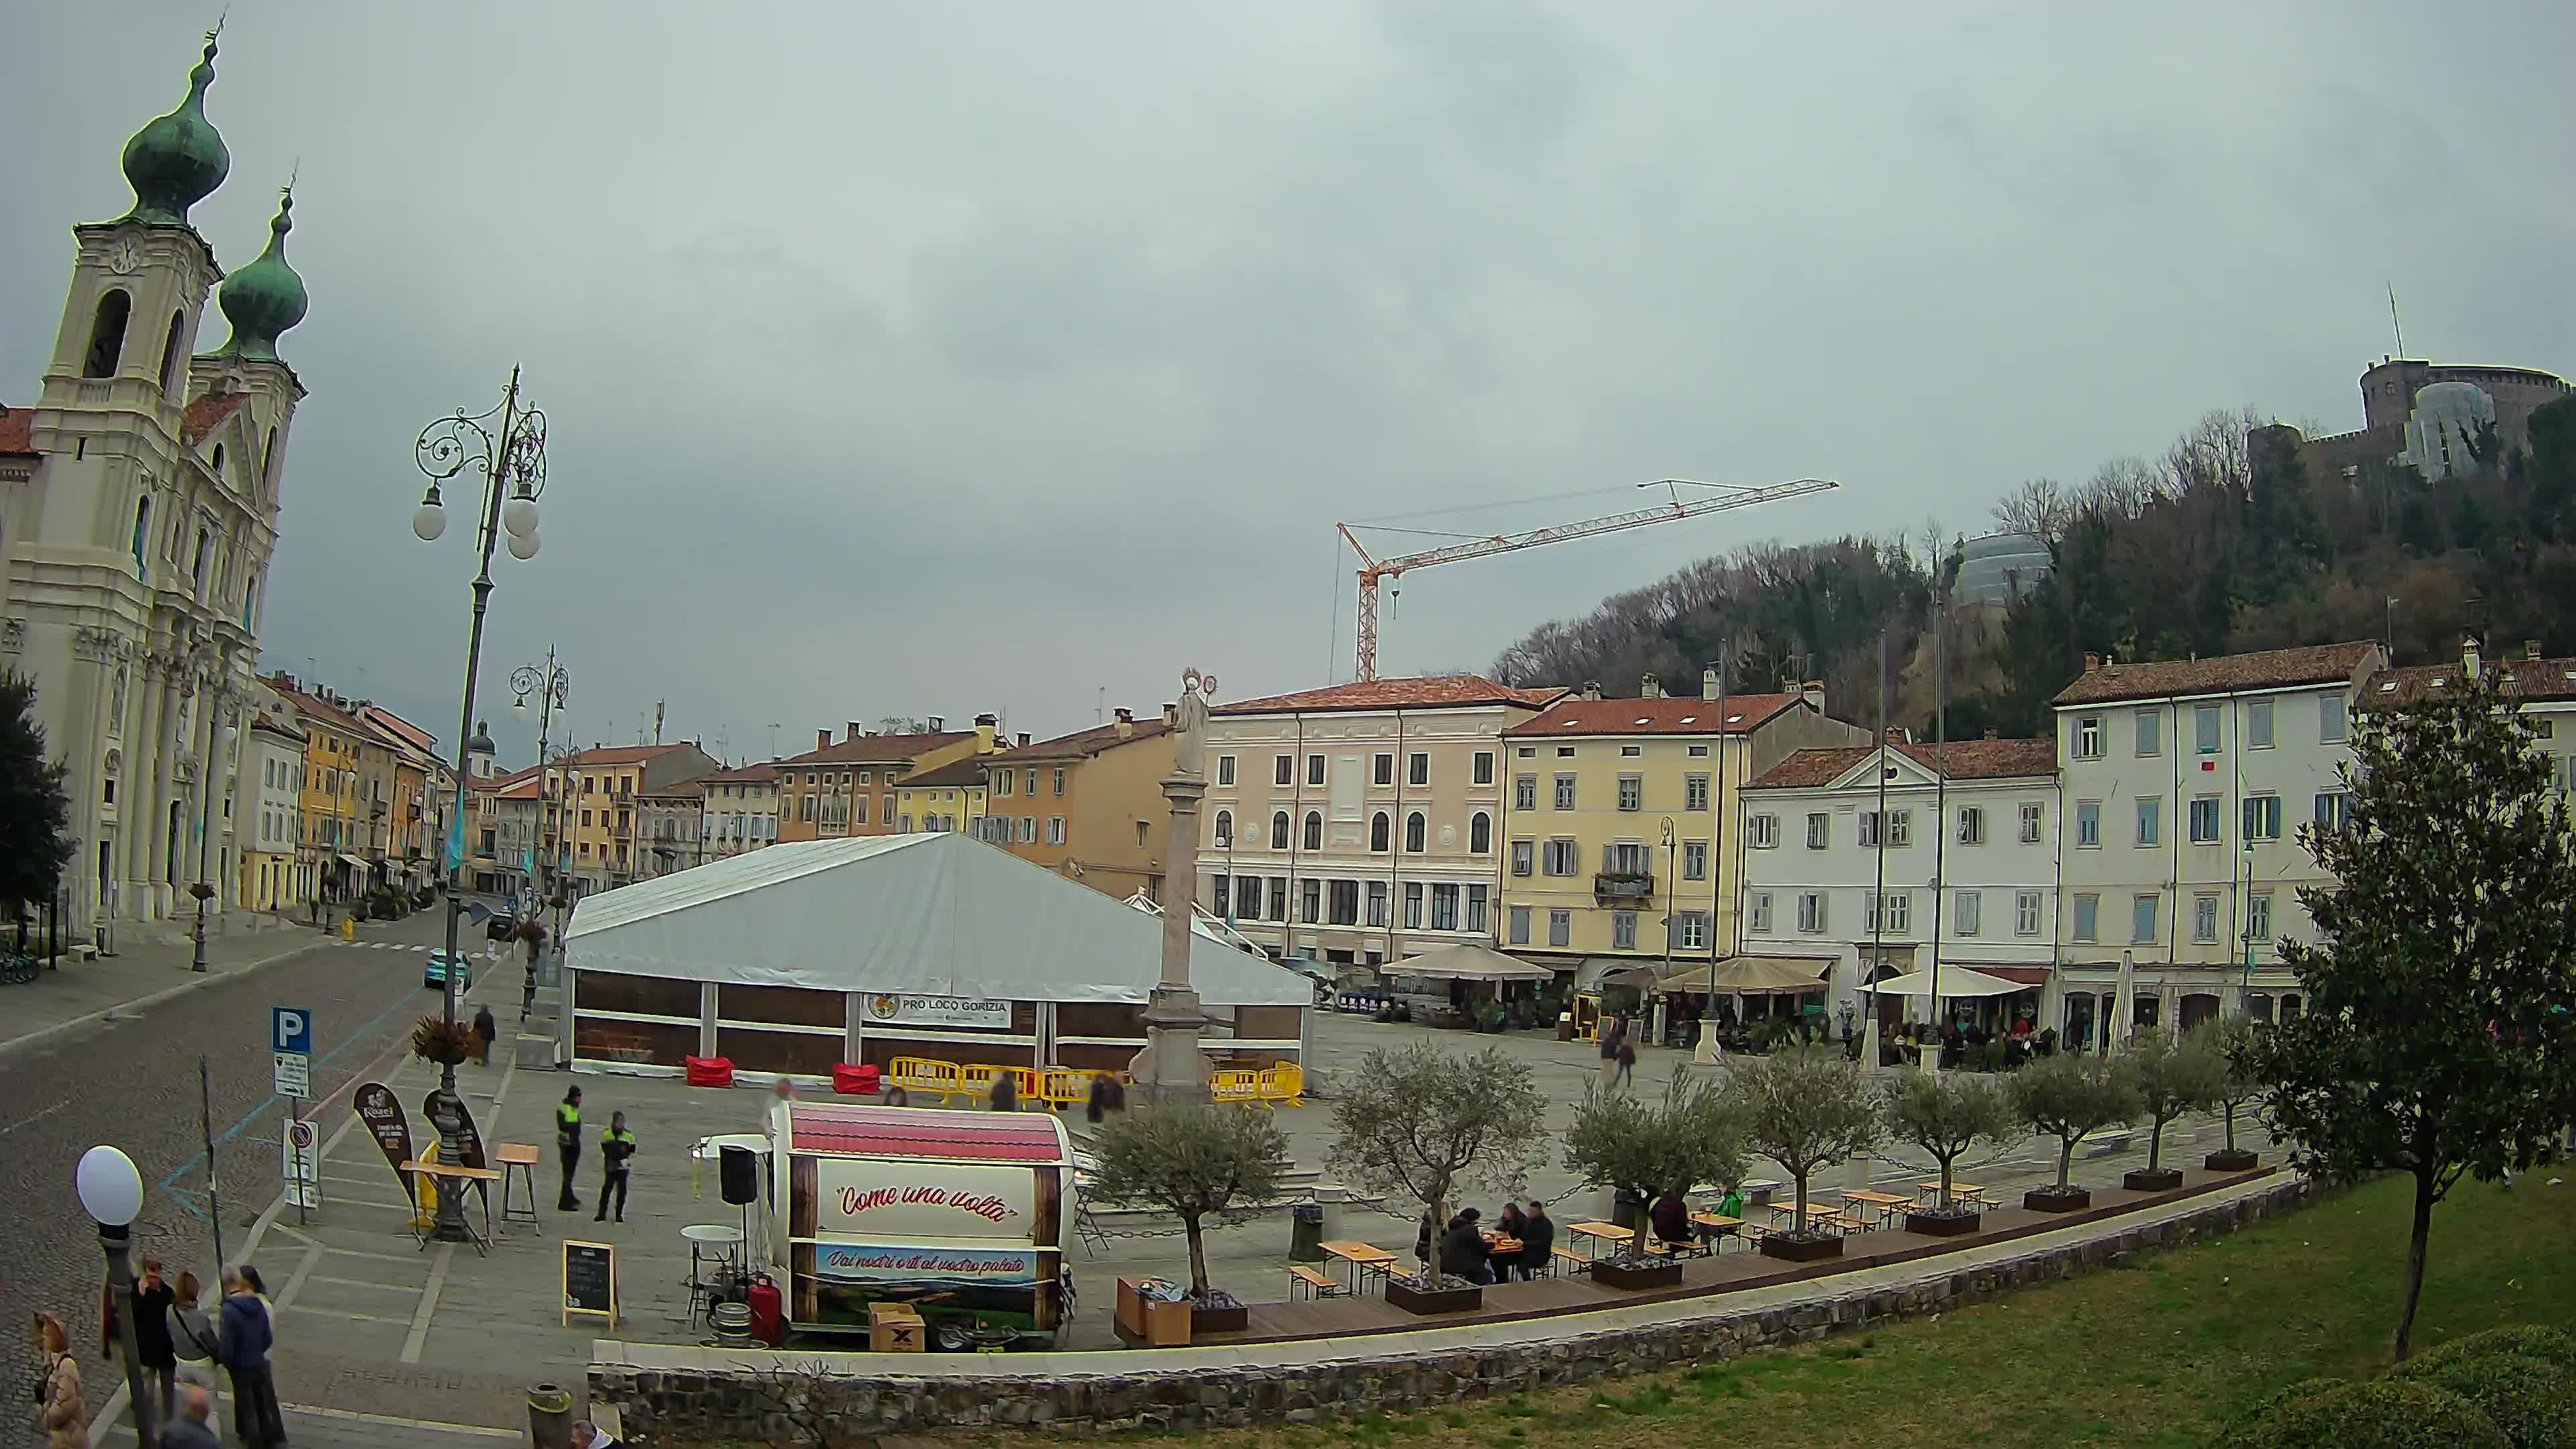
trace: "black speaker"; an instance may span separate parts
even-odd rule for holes
[[[758,1201],[758,1159],[755,1152],[745,1147],[726,1145],[720,1147],[720,1189],[722,1201],[729,1205],[746,1205]]]

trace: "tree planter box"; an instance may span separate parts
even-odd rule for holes
[[[2092,1202],[2089,1190],[2078,1187],[2070,1187],[2061,1192],[2053,1186],[2027,1191],[2023,1199],[2024,1208],[2031,1211],[2046,1212],[2073,1212],[2089,1208]]]
[[[1973,1210],[1963,1211],[1920,1210],[1907,1212],[1906,1231],[1913,1234],[1942,1237],[1967,1235],[1977,1231],[1981,1222],[1981,1214]]]
[[[1606,1259],[1593,1262],[1589,1269],[1592,1280],[1599,1286],[1624,1290],[1643,1290],[1678,1286],[1682,1280],[1682,1264],[1675,1260],[1626,1261]]]
[[[2128,1191],[2151,1192],[2169,1191],[2183,1186],[2184,1172],[2177,1168],[2137,1169],[2126,1172],[2123,1177],[2123,1187]]]
[[[1419,1315],[1474,1311],[1482,1306],[1482,1288],[1474,1284],[1445,1284],[1440,1288],[1425,1289],[1403,1278],[1390,1276],[1386,1281],[1384,1295],[1389,1305]]]
[[[2260,1159],[2254,1152],[2241,1149],[2215,1151],[2204,1158],[2204,1169],[2215,1172],[2239,1172],[2252,1170],[2259,1165]]]
[[[1221,1302],[1193,1303],[1190,1318],[1190,1327],[1193,1337],[1203,1334],[1244,1332],[1248,1330],[1248,1306],[1228,1295],[1220,1295]]]
[[[1843,1242],[1841,1237],[1830,1233],[1806,1238],[1793,1237],[1785,1233],[1770,1233],[1762,1239],[1759,1250],[1765,1256],[1789,1262],[1812,1262],[1843,1256]]]

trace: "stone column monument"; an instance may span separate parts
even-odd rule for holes
[[[1150,995],[1145,1017],[1149,1043],[1132,1064],[1136,1081],[1155,1107],[1208,1102],[1208,1068],[1199,1046],[1199,1031],[1206,1019],[1188,973],[1195,913],[1199,804],[1206,790],[1203,759],[1208,707],[1217,679],[1193,668],[1184,671],[1182,692],[1176,708],[1172,772],[1159,783],[1169,803],[1159,983]]]

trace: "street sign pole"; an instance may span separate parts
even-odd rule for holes
[[[297,1207],[300,1224],[308,1221],[307,1208],[318,1204],[318,1165],[311,1152],[311,1127],[302,1117],[301,1104],[311,1096],[311,1013],[301,1008],[272,1007],[272,1050],[275,1094],[290,1100],[290,1117],[281,1138],[287,1194]]]
[[[223,1251],[215,1149],[211,1128],[211,1106],[210,1072],[205,1055],[200,1056],[201,1097],[201,1132],[206,1155],[208,1218],[213,1237],[214,1258],[219,1279],[225,1265]]]

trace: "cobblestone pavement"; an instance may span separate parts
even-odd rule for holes
[[[312,1012],[316,1096],[337,1091],[373,1066],[439,998],[422,987],[422,952],[444,929],[435,910],[361,930],[358,943],[312,945],[291,932],[238,937],[222,943],[229,971],[184,992],[0,1052],[0,1197],[8,1247],[0,1259],[0,1312],[12,1327],[0,1336],[0,1382],[27,1384],[38,1368],[24,1326],[32,1309],[51,1309],[70,1326],[92,1385],[92,1410],[103,1408],[117,1381],[96,1356],[103,1262],[96,1235],[72,1192],[73,1169],[82,1151],[101,1142],[119,1146],[135,1159],[147,1190],[133,1251],[159,1257],[172,1275],[187,1267],[210,1279],[215,1262],[213,1211],[219,1201],[225,1251],[238,1257],[249,1224],[278,1197],[281,1181],[278,1133],[286,1105],[274,1095],[267,1037],[271,1005],[296,1006]],[[123,999],[145,998],[167,986],[166,948],[134,943],[114,962],[63,968],[68,973],[127,972],[136,986]],[[198,1081],[199,1055],[209,1063],[217,1195],[209,1200]],[[22,1412],[0,1417],[0,1445],[37,1443]],[[15,1037],[21,1024],[13,1009],[6,1029]]]

